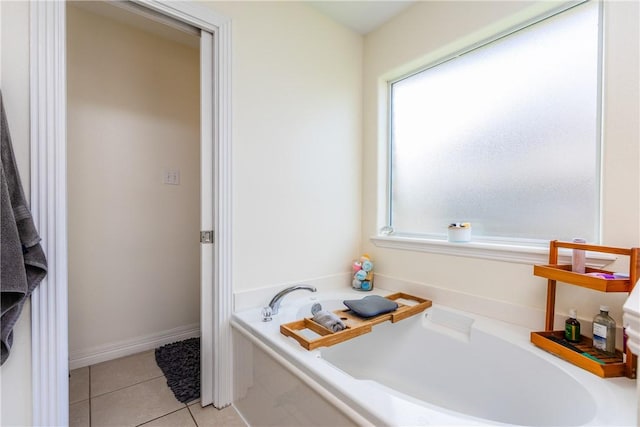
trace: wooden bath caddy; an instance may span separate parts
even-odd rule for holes
[[[403,293],[395,293],[384,297],[397,303],[398,307],[395,311],[368,318],[363,318],[356,315],[347,308],[332,311],[339,316],[346,325],[346,329],[334,333],[309,318],[304,318],[300,320],[280,325],[280,332],[284,335],[294,338],[304,349],[311,350],[323,346],[328,347],[361,335],[371,332],[373,326],[389,320],[394,323],[419,313],[430,307],[433,303],[429,300]],[[303,330],[310,330],[321,337],[309,338],[302,334]],[[399,299],[415,301],[415,305],[402,304]]]
[[[540,332],[531,332],[531,342],[540,347],[575,365],[604,378],[625,376],[632,379],[637,377],[637,356],[633,355],[627,347],[626,362],[623,362],[623,354],[618,349],[615,356],[607,356],[603,353],[593,349],[591,338],[582,335],[580,343],[569,343],[563,340],[564,331],[553,331],[554,320],[556,285],[557,281],[602,292],[631,292],[640,275],[640,248],[621,248],[568,242],[550,241],[549,264],[534,266],[534,275],[548,279],[545,330]],[[572,266],[558,264],[558,248],[574,249],[628,256],[629,260],[629,279],[605,279],[571,271]],[[612,273],[608,271],[586,267],[586,272]],[[573,345],[574,349],[568,348],[567,344]]]
[[[543,332],[531,332],[531,342],[551,353],[567,361],[603,378],[626,376],[626,365],[623,361],[622,352],[616,349],[616,356],[606,355],[594,349],[592,345],[592,339],[582,335],[580,343],[569,343],[564,338],[564,331],[547,331]],[[577,350],[567,348],[567,344],[572,346]]]

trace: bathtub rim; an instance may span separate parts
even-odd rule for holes
[[[303,373],[306,379],[317,382],[322,394],[333,396],[346,405],[345,415],[352,419],[348,414],[353,412],[373,425],[391,425],[404,424],[409,419],[414,424],[429,423],[428,415],[432,412],[437,413],[436,424],[471,425],[509,425],[497,421],[476,417],[421,401],[407,394],[371,380],[357,380],[321,357],[323,347],[310,351],[305,350],[295,341],[280,334],[279,325],[296,319],[287,316],[295,315],[299,308],[314,301],[323,301],[347,298],[363,294],[355,291],[330,289],[326,291],[321,291],[311,297],[305,296],[292,300],[282,312],[283,316],[269,323],[263,323],[256,320],[260,309],[246,309],[234,313],[231,323],[233,327],[254,342],[258,342],[277,354],[279,363],[288,369],[292,365],[296,370],[289,369],[295,374],[299,372]],[[505,339],[504,334],[496,334],[493,327],[501,324],[507,337],[515,338],[507,341],[537,355],[547,362],[556,366],[581,384],[592,394],[598,405],[594,418],[583,425],[621,425],[635,425],[635,416],[614,415],[613,419],[607,415],[625,407],[620,401],[606,409],[611,399],[607,397],[605,404],[599,399],[600,395],[608,396],[619,393],[635,395],[635,382],[624,378],[601,379],[559,358],[533,346],[528,339],[529,328],[443,305],[435,303],[432,308],[440,308],[469,316],[474,318],[474,327]],[[352,396],[358,391],[355,387],[350,389],[344,389],[345,378],[325,377],[325,373],[333,375],[337,372],[351,380],[346,382],[353,386],[355,382],[360,388],[374,382],[380,390],[392,391],[393,403],[397,400],[407,404],[408,409],[417,409],[419,413],[416,417],[406,415],[403,422],[390,418],[381,410]],[[605,381],[603,390],[594,392],[588,385],[597,384],[593,381]],[[384,295],[395,292],[377,288],[374,293]],[[421,415],[422,410],[427,414],[426,418]],[[318,363],[312,359],[321,359]]]

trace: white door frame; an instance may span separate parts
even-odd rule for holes
[[[32,295],[32,384],[33,390],[32,425],[68,425],[68,308],[67,303],[68,281],[67,258],[66,92],[66,7],[63,1],[36,1],[30,3],[30,83],[31,209],[49,264],[48,275]],[[133,0],[144,6],[213,34],[213,98],[214,110],[211,118],[214,144],[213,177],[214,208],[212,213],[215,233],[213,289],[202,289],[203,295],[210,295],[202,303],[203,312],[210,313],[211,328],[201,325],[202,334],[207,328],[211,333],[212,348],[203,350],[202,361],[212,368],[208,378],[203,378],[203,386],[211,384],[211,391],[203,390],[202,405],[212,403],[220,409],[232,402],[232,355],[230,319],[232,313],[231,242],[231,21],[208,7],[191,2],[171,2],[156,0]]]

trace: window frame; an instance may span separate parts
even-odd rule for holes
[[[596,244],[602,241],[602,193],[603,155],[604,141],[602,132],[603,124],[604,15],[603,1],[595,0],[583,0],[576,3],[564,4],[523,21],[491,36],[482,38],[450,53],[439,57],[407,72],[397,73],[380,82],[381,107],[386,112],[380,118],[385,121],[386,130],[381,134],[379,143],[384,145],[383,149],[384,157],[379,164],[384,172],[384,188],[379,187],[379,195],[384,198],[378,212],[377,231],[370,239],[377,247],[496,260],[526,264],[547,263],[549,240],[539,239],[503,238],[484,236],[475,236],[471,242],[461,243],[449,242],[446,238],[425,234],[413,234],[407,233],[395,234],[391,226],[392,216],[392,122],[393,113],[392,96],[392,85],[395,83],[474,51],[508,36],[591,1],[597,4],[598,11],[597,108],[597,125],[596,132],[598,136],[597,159],[598,169],[596,179],[598,195]],[[587,253],[588,262],[592,265],[602,267],[616,259],[612,255],[596,253]],[[560,251],[559,258],[561,262],[570,262],[570,251]]]

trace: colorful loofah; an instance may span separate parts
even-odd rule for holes
[[[373,289],[373,263],[368,254],[363,254],[360,258],[352,264],[352,272],[353,274],[352,287],[358,290],[369,291]]]

